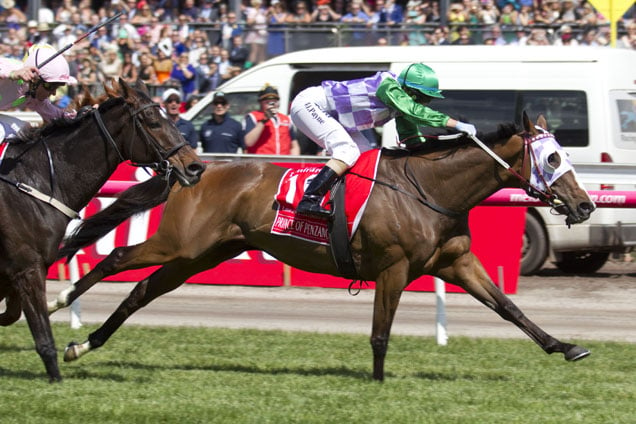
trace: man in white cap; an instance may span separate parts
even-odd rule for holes
[[[192,123],[180,117],[180,110],[182,98],[181,94],[177,89],[170,88],[165,90],[162,96],[162,100],[164,108],[168,116],[175,124],[184,138],[190,145],[194,149],[196,149],[198,145],[198,135]]]

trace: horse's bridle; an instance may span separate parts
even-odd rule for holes
[[[160,174],[169,176],[172,171],[173,167],[167,159],[187,144],[185,140],[181,143],[168,150],[164,149],[155,138],[151,136],[142,123],[139,114],[152,107],[162,108],[158,103],[149,103],[135,110],[130,111],[135,127],[146,140],[146,144],[150,146],[158,160],[156,162],[146,163],[136,162],[132,157],[135,132],[131,135],[129,158],[130,157],[129,161],[133,166],[150,168]],[[101,117],[99,109],[94,109],[93,114],[101,133],[102,137],[112,145],[122,162],[127,161],[106,127]]]
[[[144,137],[148,145],[152,147],[154,154],[159,158],[158,162],[146,163],[141,163],[133,161],[132,156],[132,147],[135,133],[132,134],[130,145],[130,161],[132,165],[142,167],[147,167],[152,169],[168,178],[173,168],[167,159],[187,144],[186,140],[167,151],[150,135],[141,122],[138,114],[151,107],[161,107],[156,103],[150,103],[130,112],[136,127]],[[18,181],[14,181],[6,177],[0,175],[0,180],[15,186],[19,190],[52,206],[68,217],[74,219],[79,217],[79,213],[53,197],[52,196],[55,186],[55,173],[52,156],[46,141],[42,141],[48,157],[51,195],[47,195],[28,185]],[[112,145],[122,162],[126,160],[104,123],[98,108],[94,108],[92,112],[103,139]],[[127,109],[131,109],[129,105]]]
[[[524,145],[523,151],[522,166],[519,173],[509,168],[509,171],[520,180],[522,187],[530,197],[536,198],[556,209],[563,208],[565,205],[560,201],[547,182],[543,174],[535,153],[531,146],[534,142],[544,138],[550,137],[555,138],[552,134],[545,130],[538,128],[544,132],[533,136],[527,133],[522,134]],[[530,180],[523,177],[526,173],[531,174],[534,167],[545,189],[544,191],[532,184]],[[529,167],[529,171],[525,170]]]

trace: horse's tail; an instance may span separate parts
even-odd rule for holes
[[[127,219],[134,215],[145,211],[159,205],[167,200],[173,180],[166,182],[162,176],[156,176],[144,182],[135,185],[121,193],[116,201],[105,209],[83,221],[65,241],[58,253],[58,259],[65,258],[69,259],[80,249],[94,243]]]

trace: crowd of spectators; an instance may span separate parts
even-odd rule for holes
[[[43,0],[37,20],[28,20],[25,10],[15,0],[0,0],[1,55],[20,59],[30,44],[46,42],[60,48],[72,43],[90,28],[121,11],[121,18],[111,25],[103,27],[65,53],[74,74],[82,85],[97,84],[106,77],[120,76],[129,81],[139,78],[148,84],[178,86],[185,98],[212,91],[220,84],[268,58],[285,52],[284,28],[293,28],[295,36],[302,33],[303,28],[350,28],[350,44],[404,45],[479,44],[547,45],[609,45],[609,21],[586,0],[471,0],[451,1],[446,16],[442,19],[439,0],[244,0],[238,14],[222,0],[112,0],[103,2],[87,0]],[[620,20],[621,33],[616,47],[636,49],[636,23],[633,5]]]

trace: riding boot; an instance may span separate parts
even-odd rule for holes
[[[327,218],[331,217],[332,212],[322,207],[321,202],[326,193],[333,185],[339,176],[334,170],[325,165],[310,183],[305,191],[302,199],[297,206],[297,212],[304,214],[321,218]]]

